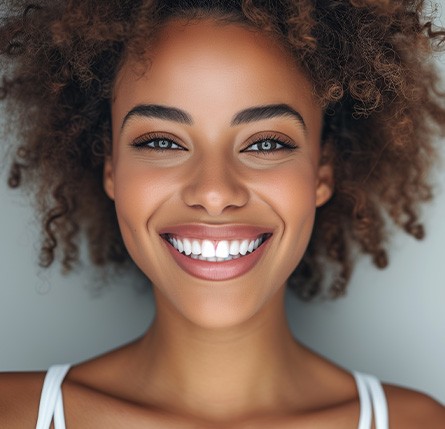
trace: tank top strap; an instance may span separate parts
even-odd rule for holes
[[[372,421],[372,414],[374,414],[375,425],[376,429],[387,429],[389,428],[387,403],[384,391],[380,382],[376,377],[366,374],[355,372],[353,374],[356,381],[360,402],[360,415],[358,429],[370,429]]]
[[[63,407],[63,400],[61,386],[65,377],[71,366],[70,364],[66,364],[62,365],[54,365],[49,368],[46,374],[43,385],[39,406],[39,412],[37,422],[36,429],[49,429],[54,416],[54,421],[55,429],[65,429],[65,423]]]
[[[360,373],[354,371],[353,375],[355,379],[360,402],[360,413],[359,420],[358,429],[370,429],[372,421],[372,407],[370,395],[368,391],[367,385],[364,376]]]
[[[373,406],[374,416],[376,429],[389,429],[388,410],[386,397],[382,386],[380,382],[376,377],[367,374],[367,383],[368,389],[370,393]]]

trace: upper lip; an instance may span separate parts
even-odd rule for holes
[[[193,224],[185,224],[183,225],[176,225],[163,228],[159,231],[160,235],[170,234],[188,238],[194,238],[200,240],[229,240],[250,239],[254,239],[263,234],[272,234],[273,229],[267,227],[248,225],[233,224],[229,225],[215,225]]]

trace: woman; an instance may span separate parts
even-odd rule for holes
[[[288,284],[306,299],[318,293],[328,262],[336,262],[337,272],[330,278],[333,296],[343,293],[351,272],[350,252],[356,245],[380,267],[386,266],[384,209],[397,224],[419,239],[423,234],[415,209],[431,195],[425,178],[434,152],[431,143],[435,126],[445,127],[445,113],[434,91],[436,74],[426,61],[431,52],[429,43],[442,36],[422,21],[422,2],[253,2],[181,1],[177,2],[86,2],[48,2],[27,8],[23,16],[8,18],[2,26],[2,50],[8,59],[4,89],[11,118],[19,118],[24,139],[11,170],[10,184],[17,187],[23,177],[34,187],[43,217],[42,265],[50,266],[61,246],[62,265],[69,270],[78,259],[76,240],[80,227],[87,233],[94,264],[133,262],[152,283],[156,304],[156,317],[142,339],[78,365],[53,367],[48,373],[3,374],[0,385],[1,427],[49,427],[54,413],[54,428],[67,427],[332,428],[441,428],[445,421],[445,407],[419,393],[380,383],[373,377],[347,372],[302,346],[292,337],[284,312],[284,292]]]

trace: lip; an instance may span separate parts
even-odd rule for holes
[[[269,244],[269,238],[254,251],[247,255],[227,261],[217,262],[202,261],[198,259],[193,259],[177,251],[172,245],[162,238],[162,241],[179,267],[190,275],[203,280],[212,281],[220,281],[229,280],[244,275],[253,268],[261,258]],[[272,235],[272,230],[267,228],[248,225],[212,226],[202,225],[179,225],[163,229],[159,234],[174,234],[180,236],[199,239],[221,240],[236,240],[250,238],[255,238],[262,234],[268,234]]]
[[[170,234],[190,238],[194,238],[199,240],[203,240],[207,239],[216,241],[227,240],[254,239],[260,235],[265,233],[272,234],[274,231],[270,228],[248,225],[229,225],[225,226],[217,225],[213,226],[196,224],[188,224],[184,225],[177,225],[169,227],[166,227],[159,231],[159,235]]]

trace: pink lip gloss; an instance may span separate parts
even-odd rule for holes
[[[242,275],[251,270],[257,263],[262,256],[269,241],[268,240],[251,253],[233,260],[218,262],[212,262],[194,259],[179,252],[172,246],[164,240],[163,241],[166,247],[176,262],[184,271],[193,276],[203,280],[218,281],[228,280]]]

